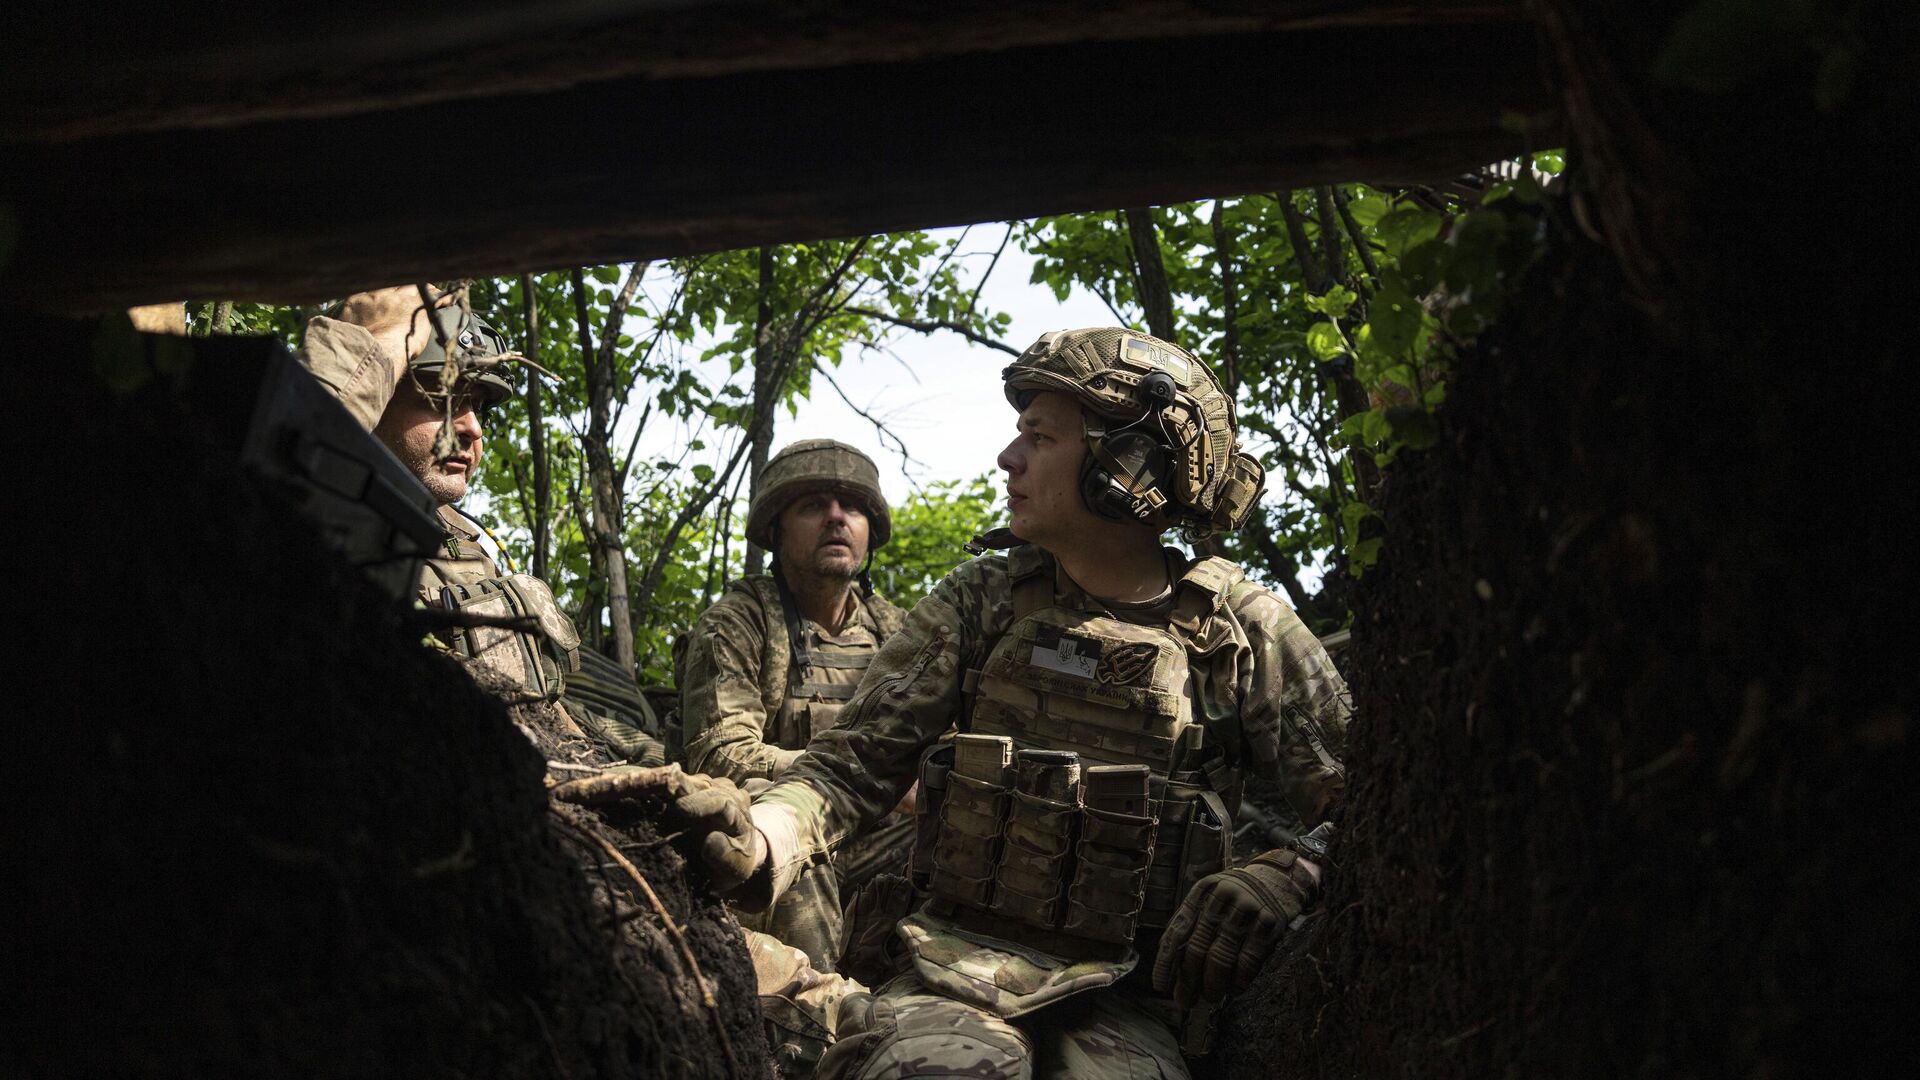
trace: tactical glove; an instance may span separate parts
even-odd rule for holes
[[[724,894],[738,888],[756,874],[768,858],[765,839],[750,818],[751,797],[727,779],[688,774],[684,791],[668,805],[668,817],[689,838],[691,851],[707,867],[714,891]]]
[[[1190,891],[1162,937],[1152,977],[1155,990],[1172,994],[1183,1008],[1198,1000],[1215,1001],[1248,985],[1259,972],[1286,929],[1317,892],[1317,882],[1292,850],[1273,850],[1258,856],[1247,866],[1212,874],[1200,880]]]

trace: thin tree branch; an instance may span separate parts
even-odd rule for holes
[[[883,440],[891,440],[902,460],[903,471],[908,464],[925,466],[925,463],[912,457],[903,439],[884,422],[853,402],[825,367],[816,362],[813,366],[813,370],[825,378],[830,386],[847,406],[871,424]]]
[[[637,445],[650,417],[655,402],[649,400],[636,427],[627,452],[618,469],[615,484],[615,490],[624,493],[632,462],[637,451]]]
[[[1173,304],[1157,229],[1150,208],[1136,208],[1119,211],[1129,236],[1137,296],[1146,315],[1149,332],[1159,338],[1170,341],[1174,338]]]
[[[1336,284],[1346,278],[1346,262],[1334,211],[1330,185],[1322,185],[1314,189],[1317,222],[1325,267],[1332,284]]]
[[[970,296],[962,314],[963,319],[971,317],[984,288],[1002,255],[1008,246],[1015,229],[1014,223],[1008,223],[1007,230],[999,246],[995,251],[986,269],[982,274]]]
[[[1336,185],[1333,189],[1335,206],[1351,241],[1369,279],[1377,281],[1379,276],[1378,266],[1371,250],[1371,246],[1351,212],[1348,196]]]
[[[962,324],[944,320],[930,319],[920,320],[907,318],[868,308],[845,307],[842,313],[849,315],[870,318],[923,333],[930,333],[941,330],[954,332],[977,344],[1002,351],[1014,356],[1019,356],[1021,351],[1009,345],[980,333]]]
[[[1332,281],[1316,257],[1306,232],[1304,218],[1294,206],[1290,193],[1282,192],[1273,196],[1279,204],[1291,246],[1302,271],[1305,282],[1310,292],[1316,295],[1324,294],[1332,286]]]

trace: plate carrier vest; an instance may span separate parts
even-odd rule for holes
[[[1238,744],[1234,664],[1246,638],[1226,606],[1229,592],[1245,575],[1220,557],[1197,560],[1174,585],[1168,626],[1145,626],[1061,606],[1055,594],[1055,563],[1036,547],[1019,546],[1007,555],[1014,619],[963,684],[969,698],[963,733],[999,739],[962,741],[970,748],[1006,744],[1006,759],[988,752],[985,768],[945,743],[923,758],[920,831],[913,876],[932,896],[928,911],[970,934],[994,938],[1055,957],[1127,962],[1140,931],[1163,929],[1194,882],[1231,864],[1232,814],[1239,792],[1227,749]],[[1082,784],[1089,766],[1146,766],[1129,773],[1145,797],[1113,804]],[[1021,751],[1073,751],[1078,763],[1063,765],[1066,756]],[[1195,715],[1203,701],[1218,715]],[[1207,746],[1208,727],[1222,738]]]

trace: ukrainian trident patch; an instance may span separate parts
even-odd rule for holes
[[[1101,657],[1098,670],[1098,681],[1104,684],[1120,686],[1142,685],[1151,681],[1154,664],[1160,650],[1150,643],[1139,642],[1111,647]]]

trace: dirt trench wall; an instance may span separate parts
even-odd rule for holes
[[[192,364],[130,396],[113,396],[93,373],[88,340],[42,324],[7,328],[12,360],[41,360],[15,387],[5,447],[19,470],[11,520],[13,577],[32,631],[17,638],[6,805],[10,943],[0,1073],[18,1076],[710,1076],[727,1072],[714,1025],[660,926],[603,857],[553,828],[542,784],[544,756],[455,664],[417,645],[423,628],[401,623],[383,600],[332,558],[275,497],[242,475]],[[686,930],[699,962],[718,988],[720,1019],[747,1076],[767,1073],[750,972],[730,917],[684,878],[681,860],[636,820],[616,836]]]
[[[1919,939],[1912,916],[1915,668],[1900,631],[1916,600],[1910,336],[1882,313],[1910,306],[1916,275],[1909,246],[1862,194],[1903,189],[1884,154],[1913,128],[1914,66],[1890,28],[1863,18],[1851,31],[1859,67],[1844,101],[1821,107],[1811,58],[1791,49],[1761,77],[1715,95],[1647,86],[1642,53],[1586,22],[1581,67],[1560,72],[1572,99],[1608,110],[1578,117],[1570,182],[1582,205],[1554,209],[1549,251],[1504,323],[1461,360],[1444,412],[1442,444],[1390,469],[1384,557],[1359,585],[1350,672],[1357,699],[1345,836],[1319,937],[1269,969],[1227,1042],[1232,1076],[1813,1076],[1903,1069]]]

